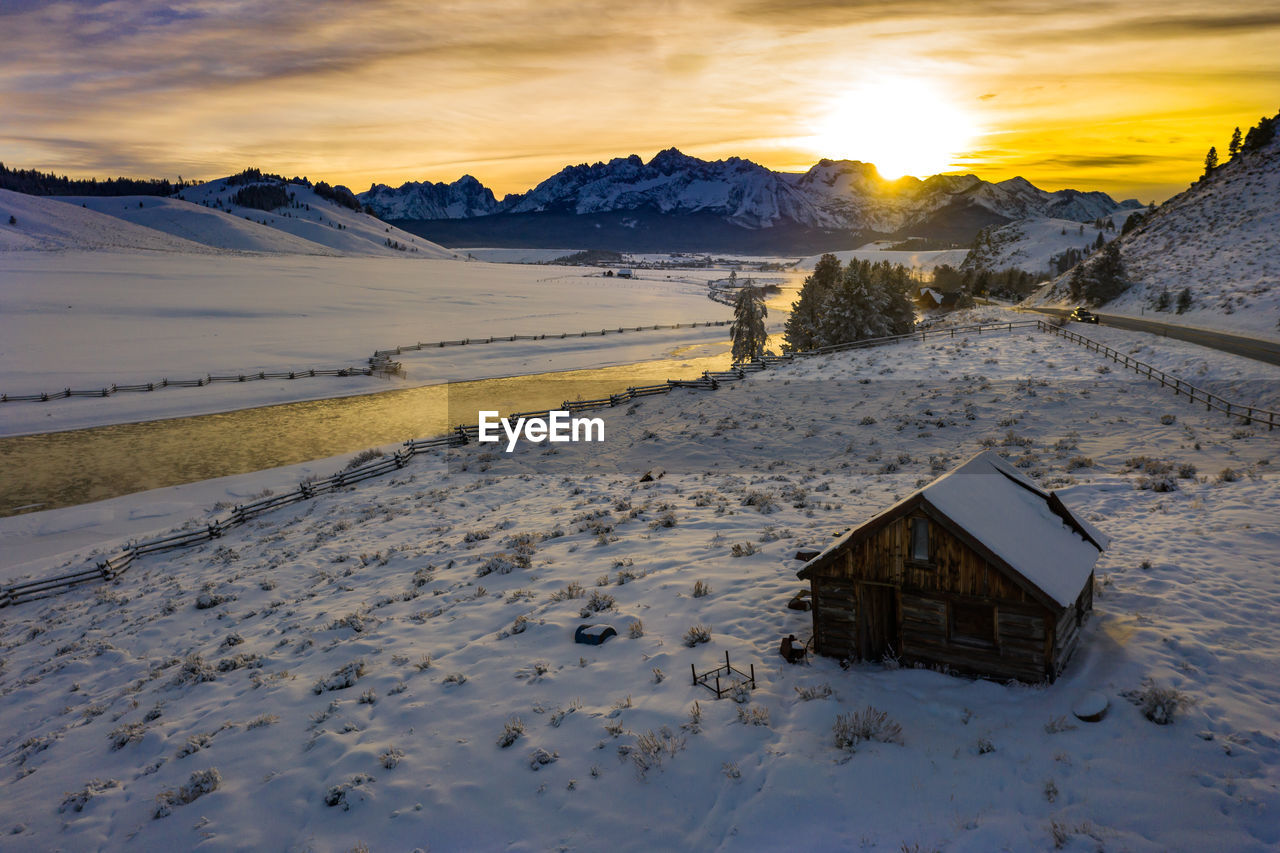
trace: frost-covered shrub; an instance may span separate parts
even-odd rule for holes
[[[217,665],[217,671],[223,673],[242,668],[256,669],[263,667],[264,659],[256,653],[237,653],[237,654],[219,661]]]
[[[264,713],[252,719],[246,724],[246,728],[250,730],[271,725],[278,722],[279,718],[276,714]]]
[[[504,729],[497,742],[500,748],[506,748],[510,746],[524,733],[525,729],[523,722],[517,717],[513,717],[504,724]]]
[[[448,674],[442,681],[442,684],[448,687],[464,685],[467,680],[467,676],[464,673],[458,672]]]
[[[658,515],[649,525],[650,529],[670,528],[676,526],[678,521],[674,511],[668,509],[661,512]]]
[[[177,685],[194,684],[212,681],[216,679],[216,673],[213,666],[203,661],[199,654],[191,654],[184,658],[178,671],[175,675],[172,684]]]
[[[1159,419],[1161,424],[1166,425],[1173,425],[1176,421],[1176,417],[1174,414],[1170,414],[1166,413],[1166,414],[1161,415]]]
[[[767,492],[755,491],[748,491],[743,500],[741,505],[755,507],[759,513],[768,514],[777,511],[779,508],[776,498],[771,494]]]
[[[333,620],[328,626],[328,630],[349,629],[356,633],[361,633],[367,628],[377,623],[364,610],[358,610]]]
[[[87,803],[96,796],[108,790],[119,787],[119,781],[112,779],[99,779],[95,778],[85,783],[81,790],[74,792],[67,792],[58,809],[60,813],[70,810],[77,812],[81,812]]]
[[[809,686],[797,686],[794,688],[801,700],[806,701],[827,698],[833,695],[833,690],[829,683],[823,682],[818,684]]]
[[[113,730],[109,736],[112,751],[119,750],[128,745],[141,741],[147,730],[145,724],[141,722],[135,722],[122,725]]]
[[[1065,467],[1069,471],[1077,470],[1083,468],[1090,468],[1094,467],[1094,462],[1092,458],[1080,455],[1077,455],[1068,460]]]
[[[193,772],[188,781],[177,790],[169,789],[158,795],[154,818],[160,818],[171,814],[173,806],[189,804],[205,794],[215,791],[220,785],[222,778],[217,768],[210,768],[205,770]]]
[[[349,688],[355,684],[366,672],[366,666],[363,659],[357,659],[336,670],[328,677],[317,681],[313,688],[313,693],[320,694],[324,692]]]
[[[731,546],[731,556],[736,558],[739,557],[750,556],[758,552],[751,542],[736,543]]]
[[[376,449],[368,449],[359,453],[350,459],[343,470],[348,471],[355,469],[384,456],[383,451]]]
[[[371,775],[361,773],[353,776],[348,782],[333,786],[328,789],[324,798],[325,805],[331,807],[341,806],[344,811],[350,809],[351,805],[350,792],[376,781]]]
[[[582,584],[575,581],[570,583],[562,589],[551,593],[550,600],[554,602],[573,599],[581,598],[585,596],[586,592],[585,588]]]
[[[492,573],[505,574],[512,572],[518,566],[510,555],[503,553],[499,553],[489,556],[476,570],[476,576],[481,577]]]
[[[1178,468],[1178,477],[1181,479],[1195,479],[1197,472],[1196,465],[1189,463],[1181,463]]]
[[[380,762],[385,769],[392,769],[398,766],[400,759],[404,757],[404,752],[398,748],[393,747],[382,753],[380,757]]]
[[[1216,478],[1218,482],[1234,482],[1241,479],[1241,473],[1232,468],[1228,467],[1221,470],[1218,474]]]
[[[867,706],[864,710],[838,715],[833,727],[833,735],[835,747],[850,752],[856,751],[857,745],[863,741],[875,741],[885,743],[903,744],[901,726],[891,719],[886,712]]]
[[[995,751],[995,747],[991,740],[985,736],[981,736],[976,740],[974,748],[978,755],[982,755],[991,753]]]
[[[197,596],[195,604],[196,609],[209,609],[219,605],[231,599],[231,596],[215,594],[208,592],[202,592]]]
[[[691,595],[695,598],[705,597],[712,592],[711,586],[702,580],[696,581]]]
[[[377,702],[377,696],[376,692],[373,688],[369,688],[362,693],[358,699],[358,703],[372,705]]]
[[[754,706],[749,708],[741,707],[737,709],[738,722],[745,725],[747,724],[766,727],[770,726],[770,714],[768,708],[760,706]]]
[[[539,747],[529,754],[530,768],[535,771],[539,770],[541,767],[554,762],[559,758],[558,752],[550,752],[543,748]]]
[[[1160,725],[1166,725],[1172,723],[1178,714],[1193,703],[1193,699],[1175,688],[1161,686],[1151,678],[1144,680],[1140,688],[1122,693],[1124,697],[1137,705],[1147,719]]]
[[[602,592],[597,589],[592,591],[590,596],[580,611],[582,618],[586,618],[592,614],[605,611],[613,608],[615,604],[615,600],[613,596]]]
[[[686,646],[692,648],[699,644],[709,642],[712,632],[711,626],[700,624],[695,624],[688,629],[683,636],[683,641]]]
[[[664,726],[657,733],[651,730],[639,735],[633,744],[625,744],[619,747],[619,757],[631,760],[641,778],[650,770],[661,765],[666,758],[673,757],[686,748],[686,738],[675,734]]]
[[[644,633],[643,621],[638,619],[630,623],[628,630],[629,638],[636,639],[643,637]]]

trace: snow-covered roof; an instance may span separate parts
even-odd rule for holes
[[[836,541],[806,565],[814,565],[905,504],[920,499],[967,534],[1063,608],[1074,602],[1089,577],[1099,553],[1109,545],[1109,538],[1075,514],[1053,493],[1046,492],[993,451],[983,451]]]

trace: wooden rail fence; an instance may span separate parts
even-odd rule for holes
[[[128,543],[119,554],[75,572],[0,587],[0,608],[45,598],[86,582],[115,580],[138,558],[155,553],[198,545],[221,537],[228,530],[281,507],[314,498],[405,467],[417,455],[470,444],[478,440],[479,426],[461,424],[445,435],[406,441],[398,451],[360,466],[322,478],[301,482],[295,490],[233,507],[226,517],[160,538]],[[902,342],[961,334],[1006,331],[1033,326],[1069,339],[1122,364],[1196,402],[1250,421],[1265,421],[1271,429],[1280,421],[1280,416],[1267,410],[1228,402],[1110,348],[1041,320],[915,331],[910,334],[845,343],[801,353],[765,357],[756,361],[733,364],[728,371],[705,372],[695,379],[672,379],[652,385],[630,387],[619,393],[590,400],[565,401],[560,409],[574,413],[614,407],[624,403],[682,388],[716,390],[723,383],[741,380],[753,373],[800,358]],[[551,409],[507,415],[511,418],[526,417],[549,418]]]
[[[456,346],[486,344],[501,342],[563,339],[666,329],[721,327],[730,325],[732,321],[722,320],[660,325],[610,328],[572,333],[494,336],[428,343],[424,342],[382,350],[376,350],[366,366],[331,369],[317,369],[246,373],[216,376],[210,374],[194,379],[164,379],[154,382],[127,385],[115,384],[96,389],[78,390],[67,388],[61,391],[30,394],[0,394],[0,402],[45,402],[76,397],[107,397],[124,392],[149,392],[168,387],[202,387],[219,382],[243,382],[325,376],[380,376],[403,375],[400,363],[391,361],[389,357],[409,351]]]

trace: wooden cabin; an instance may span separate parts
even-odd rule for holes
[[[888,656],[907,664],[941,665],[966,674],[1031,682],[1054,681],[1078,645],[1081,625],[1092,607],[1093,566],[1110,541],[1067,507],[1056,493],[1046,492],[994,452],[985,451],[842,536],[797,572],[811,587],[815,650],[841,659],[879,661]]]

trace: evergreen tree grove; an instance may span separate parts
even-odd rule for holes
[[[785,342],[786,349],[796,351],[861,340],[907,333],[914,325],[914,310],[907,296],[912,281],[908,270],[902,266],[853,259],[842,271],[834,255],[825,255],[812,275],[807,278],[787,323]]]

